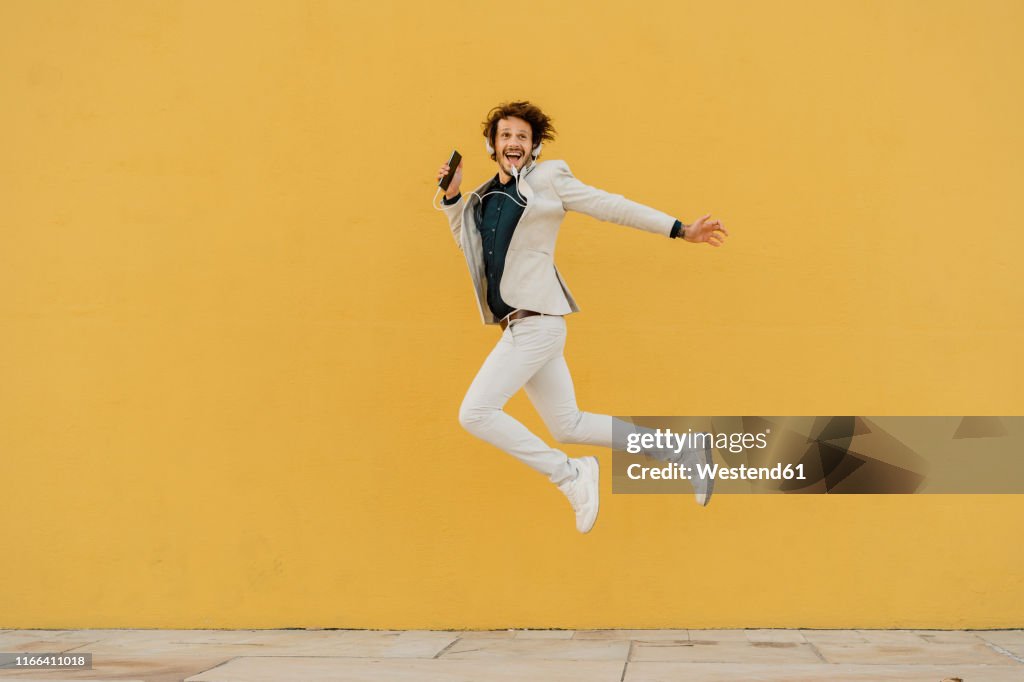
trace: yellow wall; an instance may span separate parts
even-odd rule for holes
[[[498,335],[480,324],[463,262],[442,215],[430,210],[434,171],[454,146],[466,156],[467,184],[493,173],[477,127],[488,109],[503,98],[531,98],[553,114],[560,136],[543,158],[564,158],[582,180],[691,220],[710,211],[734,233],[722,250],[673,242],[571,213],[564,225],[557,259],[584,311],[571,317],[567,351],[582,408],[615,414],[948,415],[1023,414],[1022,159],[1021,2],[432,3],[415,2],[6,2],[0,9],[0,449],[1,627],[356,627],[360,628],[639,627],[1021,627],[1024,623],[1024,496],[720,496],[702,510],[689,497],[604,495],[599,523],[589,536],[576,533],[567,501],[537,473],[461,431],[456,416],[465,389]],[[523,395],[508,410],[548,437]],[[567,446],[571,455],[610,455],[592,448]]]

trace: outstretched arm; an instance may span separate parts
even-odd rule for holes
[[[556,161],[554,185],[565,209],[579,212],[601,220],[632,227],[668,237],[675,237],[696,243],[705,242],[719,247],[727,233],[719,221],[708,221],[710,214],[702,217],[692,225],[680,225],[679,229],[674,229],[678,222],[675,218],[661,211],[587,185],[575,178],[564,161]]]

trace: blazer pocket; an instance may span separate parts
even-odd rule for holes
[[[502,288],[507,287],[521,294],[518,298],[525,297],[532,300],[550,290],[552,284],[558,288],[557,278],[551,254],[540,250],[530,249],[515,249],[508,252],[504,271],[502,277]]]

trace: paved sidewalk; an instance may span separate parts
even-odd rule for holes
[[[534,630],[469,631],[263,630],[0,630],[0,653],[92,653],[94,669],[73,672],[0,670],[0,679],[51,680],[136,680],[142,682],[519,682],[609,682],[743,681],[773,682],[865,681],[938,682],[958,678],[966,682],[1021,682],[1024,678],[1024,630],[974,631],[881,630]]]

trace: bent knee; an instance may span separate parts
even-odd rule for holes
[[[471,433],[476,433],[487,422],[494,410],[482,406],[464,402],[460,407],[458,418],[460,425],[467,431]]]
[[[583,413],[579,412],[568,417],[551,426],[552,435],[558,443],[566,444],[583,443],[587,441],[586,435],[582,433],[580,429],[582,414]]]

